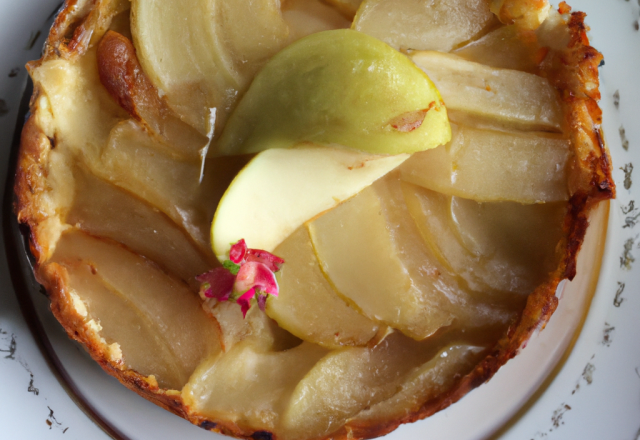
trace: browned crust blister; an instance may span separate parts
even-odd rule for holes
[[[459,400],[469,391],[490,379],[502,365],[517,354],[534,332],[544,327],[559,303],[555,295],[559,282],[564,279],[573,279],[576,273],[576,259],[586,233],[589,213],[596,203],[615,197],[615,186],[611,174],[611,160],[600,129],[602,114],[597,102],[600,98],[598,71],[603,56],[588,43],[583,12],[574,12],[567,21],[571,37],[567,50],[554,52],[543,63],[542,72],[560,93],[574,149],[574,157],[570,175],[570,207],[565,220],[565,238],[558,248],[562,256],[560,265],[547,281],[530,294],[525,308],[519,319],[486,357],[467,375],[459,379],[453,388],[413,409],[411,413],[397,420],[382,420],[375,424],[352,421],[328,437],[335,439],[371,438],[391,432],[399,425],[427,417]],[[160,389],[154,380],[124,367],[121,360],[109,359],[105,342],[88,328],[84,317],[79,315],[67,290],[66,269],[54,263],[46,263],[51,245],[43,234],[46,222],[57,214],[46,203],[47,192],[48,156],[55,143],[38,124],[37,96],[39,92],[37,83],[31,105],[32,114],[23,129],[15,183],[15,209],[19,221],[30,228],[30,248],[36,260],[35,277],[49,292],[52,311],[70,337],[81,343],[106,372],[143,397],[203,428],[238,437],[250,438],[254,433],[245,431],[233,423],[207,419],[190,413],[177,392]],[[96,44],[97,28],[104,35],[107,18],[118,12],[118,3],[96,0],[67,0],[50,33],[42,59],[31,63],[30,70],[49,59],[78,57],[83,55],[90,44]],[[134,106],[125,93],[120,100],[123,107],[136,117]],[[114,84],[114,90],[123,90],[120,84]],[[537,6],[546,2],[535,0]]]

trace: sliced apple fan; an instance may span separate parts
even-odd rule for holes
[[[546,1],[422,0],[204,0],[186,4],[177,0],[100,0],[71,2],[57,20],[42,59],[28,65],[36,89],[22,144],[16,185],[18,218],[30,226],[37,276],[51,294],[52,309],[70,336],[80,341],[108,372],[147,398],[205,428],[246,439],[272,433],[281,440],[371,438],[447,406],[492,375],[552,312],[556,282],[569,275],[581,238],[579,227],[597,198],[593,193],[575,194],[576,176],[600,173],[576,159],[575,106],[593,110],[590,93],[560,93],[559,88],[576,81],[559,81],[556,70],[582,78],[597,72],[597,56],[580,56],[580,75],[560,62],[587,48],[566,23],[574,18],[549,9]],[[196,276],[232,268],[228,278]],[[606,150],[591,149],[580,157],[606,157]]]

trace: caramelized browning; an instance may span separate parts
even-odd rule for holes
[[[156,90],[142,70],[137,58],[134,47],[130,40],[115,31],[108,31],[98,45],[98,69],[100,80],[110,94],[128,113],[139,121],[143,120],[143,113],[155,120],[159,118],[164,106]]]
[[[158,91],[143,71],[136,55],[136,51],[131,41],[126,37],[114,31],[109,30],[98,44],[97,56],[99,77],[102,84],[121,107],[153,133],[160,137],[168,147],[172,147],[174,153],[187,158],[194,158],[203,157],[209,142],[207,138],[201,135],[197,131],[174,116],[171,111],[160,97]]]

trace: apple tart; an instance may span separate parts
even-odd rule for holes
[[[610,162],[600,126],[598,67],[603,57],[589,45],[583,13],[573,12],[564,2],[555,9],[544,0],[326,0],[196,0],[67,0],[49,35],[42,58],[27,65],[35,86],[30,116],[24,127],[15,183],[17,217],[29,227],[35,274],[50,296],[51,309],[71,338],[78,340],[107,372],[141,396],[204,428],[236,437],[292,440],[377,437],[447,407],[490,378],[547,322],[559,303],[555,295],[559,282],[576,276],[576,261],[594,205],[616,196]],[[278,257],[277,294],[247,309],[201,290],[202,274],[222,268],[234,242],[239,240]]]

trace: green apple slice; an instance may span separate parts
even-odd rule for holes
[[[375,38],[353,30],[332,30],[314,34],[300,40],[275,55],[257,76],[231,116],[216,147],[219,154],[235,154],[254,153],[270,148],[288,148],[299,142],[305,141],[326,144],[338,144],[375,154],[395,154],[422,151],[448,142],[451,134],[446,110],[439,93],[429,78],[404,55]]]
[[[256,156],[235,178],[220,201],[211,228],[211,240],[214,252],[220,261],[224,261],[232,243],[244,238],[249,246],[271,252],[303,223],[332,208],[361,191],[408,159],[408,154],[392,156],[375,156],[348,149],[308,145],[291,149],[269,149]]]

